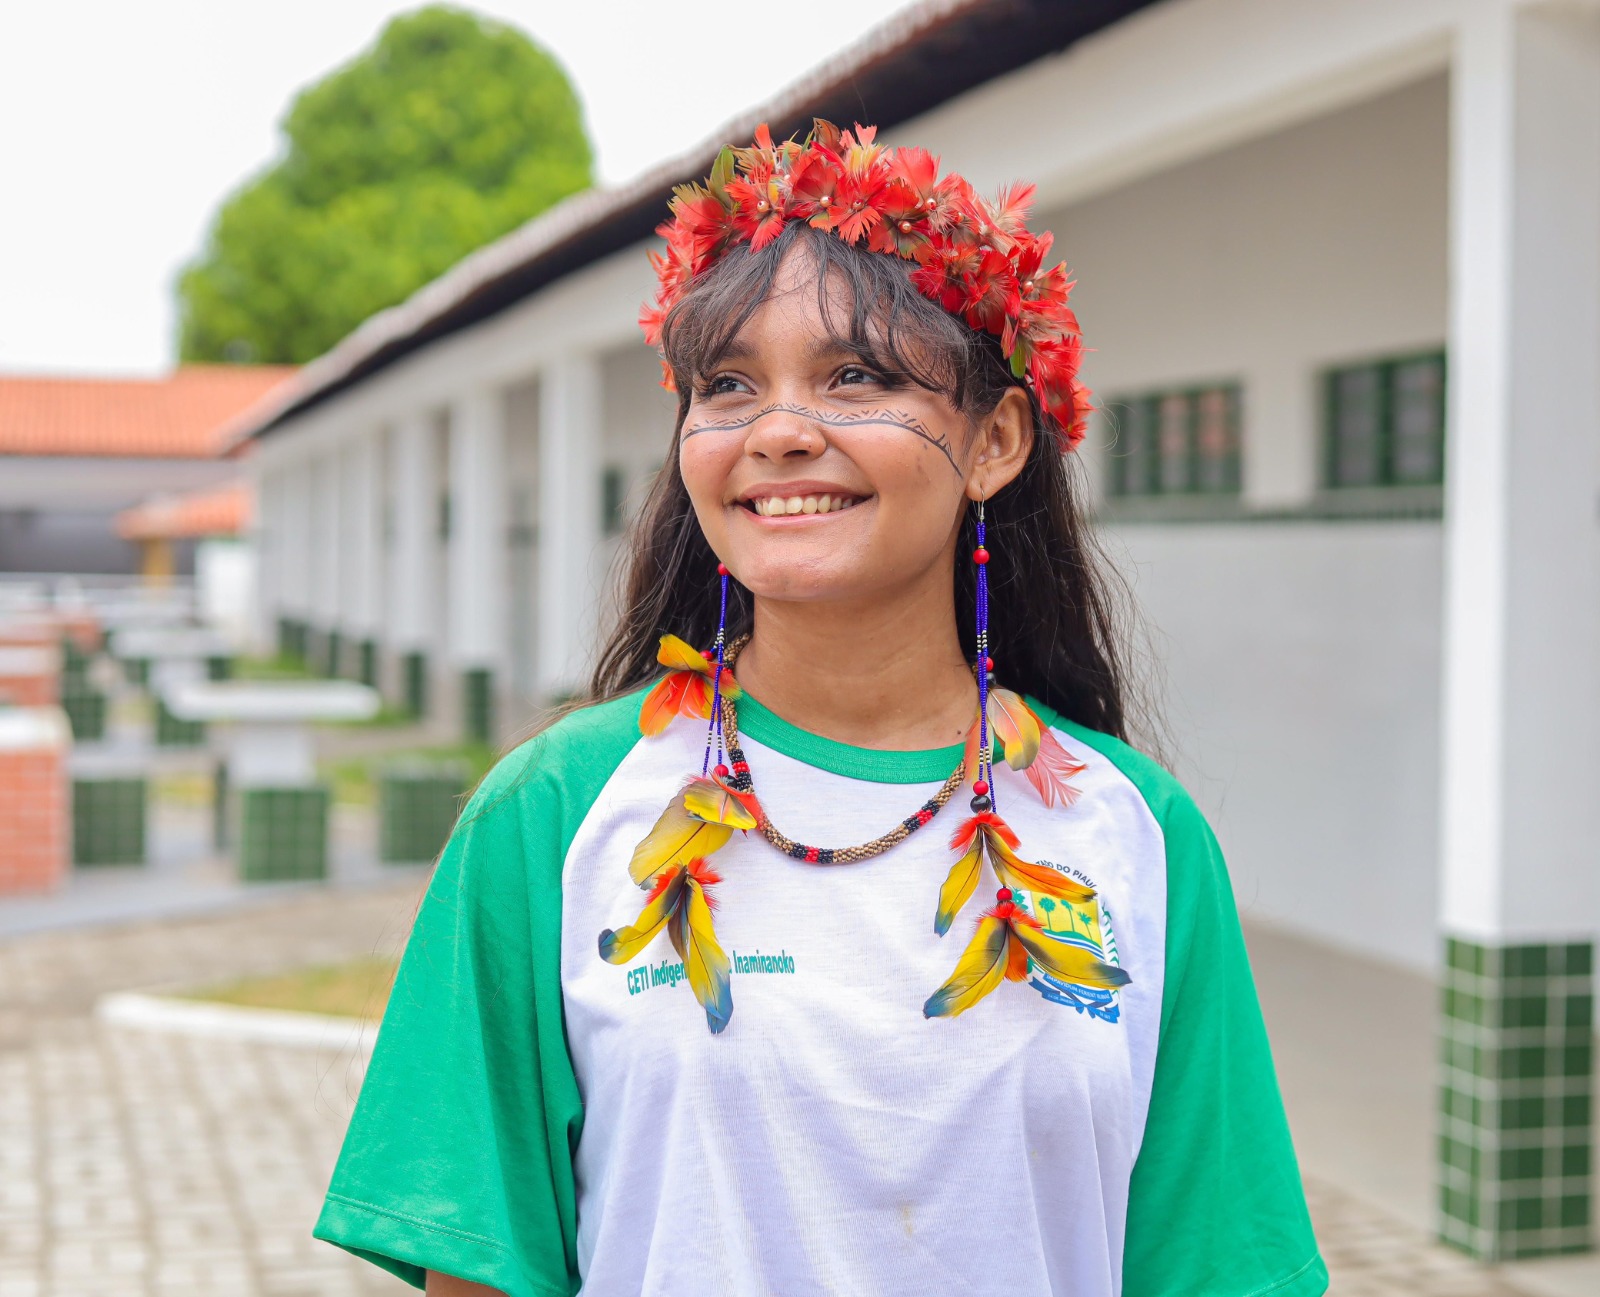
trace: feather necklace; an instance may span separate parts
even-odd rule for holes
[[[933,931],[942,938],[975,892],[986,863],[999,884],[996,906],[984,911],[953,973],[923,1005],[924,1017],[954,1017],[987,996],[1002,982],[1024,980],[1033,965],[1066,982],[1109,989],[1128,983],[1126,972],[1084,948],[1054,939],[1018,901],[1017,892],[1028,892],[1083,906],[1097,893],[1053,867],[1022,859],[1019,837],[994,809],[993,760],[997,746],[1006,765],[1023,772],[1045,806],[1072,807],[1080,793],[1069,781],[1084,770],[1019,694],[996,687],[985,645],[980,645],[980,707],[958,765],[936,794],[887,833],[855,847],[821,848],[797,842],[777,830],[761,805],[738,736],[737,699],[741,696],[732,668],[749,635],[726,644],[720,629],[713,649],[702,653],[674,635],[663,636],[657,658],[670,672],[648,692],[641,706],[640,727],[646,737],[658,735],[678,716],[697,718],[709,726],[701,774],[690,778],[632,854],[629,877],[649,895],[635,923],[599,934],[599,953],[608,963],[629,963],[665,928],[714,1035],[727,1027],[733,1011],[729,961],[714,933],[715,885],[722,881],[706,859],[730,840],[734,830],[756,830],[784,855],[809,864],[851,864],[883,854],[928,824],[974,771],[971,816],[958,825],[948,845],[959,854],[938,894]]]

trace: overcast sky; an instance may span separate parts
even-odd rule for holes
[[[421,5],[378,0],[275,0],[270,4],[217,0],[21,0],[0,4],[0,372],[158,373],[174,360],[173,280],[197,249],[219,200],[274,157],[281,144],[275,125],[294,93],[368,46],[388,17]],[[906,4],[904,0],[806,0],[804,6],[711,0],[672,5],[656,0],[486,0],[469,6],[522,27],[553,52],[572,75],[585,108],[602,183],[617,183],[706,136],[725,120],[762,100]]]

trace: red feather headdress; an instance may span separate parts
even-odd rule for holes
[[[639,320],[648,343],[659,347],[663,320],[691,282],[735,247],[764,248],[792,221],[804,221],[852,243],[917,263],[911,277],[918,290],[972,327],[998,336],[1014,376],[1026,383],[1056,426],[1062,451],[1074,450],[1082,438],[1091,394],[1077,379],[1082,347],[1078,323],[1068,301],[1073,285],[1061,264],[1045,269],[1052,234],[1028,232],[1025,221],[1034,193],[1033,185],[1012,185],[989,203],[956,173],[938,178],[938,159],[918,148],[889,149],[875,142],[876,128],[857,125],[853,134],[818,118],[806,141],[774,144],[766,124],[757,128],[752,147],[722,149],[705,184],[677,186],[670,207],[672,217],[656,230],[666,241],[665,251],[650,253],[659,280],[656,299],[642,308]]]

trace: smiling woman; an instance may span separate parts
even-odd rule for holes
[[[501,762],[463,815],[418,917],[317,1233],[439,1293],[1019,1293],[1313,1297],[1324,1289],[1224,865],[1206,823],[1171,776],[1128,746],[1120,621],[1077,506],[1073,460],[1085,406],[1064,269],[1043,267],[1050,237],[1026,230],[1027,189],[987,204],[917,149],[894,152],[820,122],[811,139],[725,153],[706,186],[681,189],[646,324],[679,395],[673,452],[636,527],[621,618],[597,665],[589,699]]]

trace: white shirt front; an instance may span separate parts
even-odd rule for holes
[[[732,960],[733,1021],[713,1037],[664,934],[628,967],[599,959],[597,933],[633,922],[644,900],[625,867],[634,849],[702,758],[703,729],[681,720],[632,748],[591,808],[564,859],[561,976],[568,1041],[585,1111],[576,1160],[579,1268],[587,1295],[994,1294],[1111,1297],[1120,1291],[1129,1182],[1149,1102],[1162,1006],[1166,894],[1163,834],[1140,793],[1109,760],[1059,730],[1056,735],[1084,766],[1075,806],[1046,808],[1019,773],[997,769],[997,808],[1021,838],[1023,857],[1065,868],[1098,889],[1098,915],[1071,916],[1028,897],[1036,917],[1091,940],[1132,977],[1121,991],[1079,994],[1039,979],[1003,985],[957,1019],[924,1019],[923,1002],[948,977],[997,885],[989,873],[945,938],[933,928],[937,892],[955,858],[947,839],[967,812],[964,790],[929,825],[878,858],[827,867],[788,859],[757,833],[739,834],[712,857],[717,936]],[[840,848],[878,837],[932,796],[943,777],[902,782],[920,754],[870,753],[801,734],[765,712],[759,738],[747,719],[742,743],[762,806],[790,838]]]

